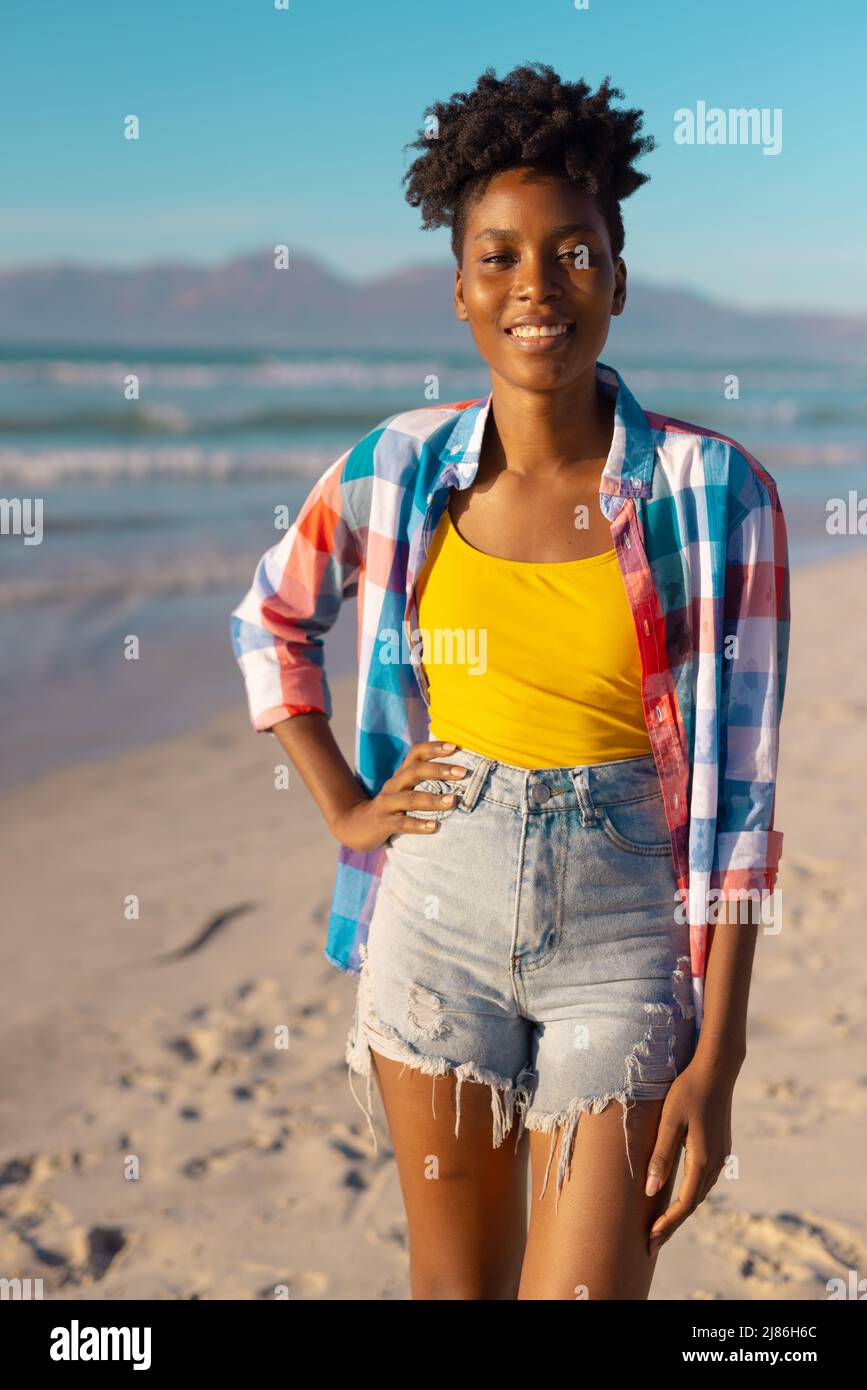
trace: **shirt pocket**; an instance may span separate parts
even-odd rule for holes
[[[662,790],[646,797],[596,807],[600,814],[600,823],[606,835],[619,848],[637,855],[659,856],[671,853],[671,834],[666,820]]]

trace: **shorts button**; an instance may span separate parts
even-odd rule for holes
[[[535,782],[531,788],[531,793],[536,802],[543,803],[547,802],[551,795],[551,790],[548,785],[543,782]]]

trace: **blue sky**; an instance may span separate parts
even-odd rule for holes
[[[0,263],[4,268],[67,259],[116,264],[188,259],[209,263],[283,242],[353,280],[450,257],[447,230],[421,232],[419,213],[405,202],[401,177],[416,153],[401,147],[417,135],[427,103],[470,88],[487,65],[502,76],[519,62],[548,61],[566,79],[597,83],[607,74],[625,93],[624,105],[640,107],[659,147],[641,162],[651,181],[623,204],[629,273],[658,284],[688,287],[737,305],[867,312],[867,185],[864,150],[867,23],[860,0],[817,5],[801,0],[731,0],[723,5],[592,0],[584,11],[571,0],[441,0],[431,3],[289,0],[288,11],[275,10],[273,0],[151,0],[136,6],[95,0],[78,7],[61,0],[4,0],[2,19]],[[702,101],[710,106],[782,109],[782,151],[767,157],[758,145],[680,146],[674,142],[674,112]],[[132,112],[142,121],[139,142],[122,139],[122,120]]]

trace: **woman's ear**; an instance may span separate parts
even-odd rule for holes
[[[455,272],[455,285],[453,302],[457,319],[464,321],[468,321],[468,314],[464,303],[462,289],[462,276],[460,267],[456,267]]]
[[[619,316],[625,308],[627,296],[627,268],[624,260],[619,256],[615,265],[615,289],[612,301],[611,316]]]

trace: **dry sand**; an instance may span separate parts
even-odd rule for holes
[[[46,1298],[268,1298],[283,1283],[293,1299],[407,1299],[405,1228],[398,1179],[377,1094],[378,1155],[373,1155],[365,1119],[349,1091],[343,1052],[356,982],[329,965],[322,952],[338,847],[298,777],[287,792],[273,788],[273,767],[284,757],[275,739],[252,733],[239,677],[238,702],[199,730],[106,761],[68,768],[13,793],[3,804],[2,1049],[5,1063],[0,1118],[0,1276],[42,1278]],[[737,1180],[723,1180],[660,1254],[652,1299],[824,1299],[828,1278],[867,1275],[864,1168],[867,1151],[867,1058],[864,1047],[867,952],[860,908],[867,886],[867,825],[864,778],[867,767],[867,556],[792,573],[793,634],[776,822],[785,835],[781,877],[783,933],[760,937],[751,996],[749,1054],[735,1094],[734,1147],[741,1168]],[[353,747],[354,681],[334,681],[335,731],[346,753]],[[233,913],[198,948],[176,957],[216,918]],[[126,920],[123,904],[130,893],[140,898],[139,920]],[[288,1049],[274,1048],[274,1028],[288,1027]],[[141,1163],[138,1181],[125,1177],[132,1155]]]

